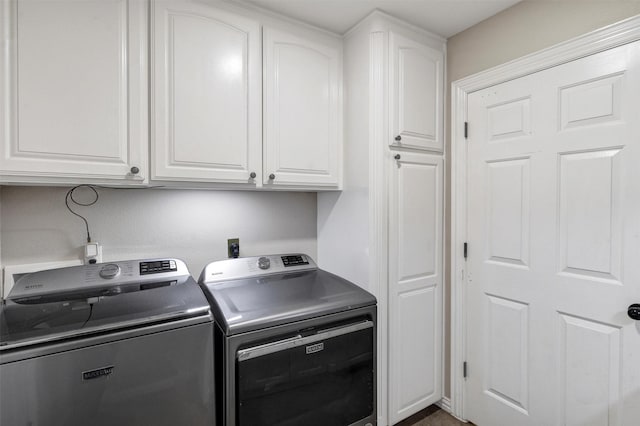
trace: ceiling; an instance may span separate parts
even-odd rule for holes
[[[343,34],[373,10],[378,9],[412,24],[447,38],[519,2],[521,0],[236,0],[247,4],[251,4],[328,30],[339,34]]]

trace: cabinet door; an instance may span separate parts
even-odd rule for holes
[[[390,424],[394,424],[436,402],[442,398],[441,378],[442,370],[442,261],[443,165],[442,157],[423,154],[400,153],[400,158],[392,162],[389,219],[389,404]]]
[[[264,82],[265,86],[264,109],[265,124],[264,137],[264,159],[263,180],[267,186],[288,185],[299,185],[315,187],[335,187],[339,185],[341,161],[341,51],[337,48],[314,42],[297,36],[272,29],[264,29]]]
[[[147,36],[148,5],[146,1],[129,0],[95,1],[91,0],[22,1],[0,1],[0,34],[3,50],[0,60],[0,171],[3,181],[20,182],[82,182],[86,180],[131,183],[146,181],[148,139],[147,108]]]
[[[169,0],[153,2],[153,67],[152,86],[154,91],[152,131],[152,179],[164,180],[243,183],[254,185],[260,181],[261,165],[261,73],[260,30],[258,22],[214,8],[201,2]],[[250,178],[253,172],[258,179]]]
[[[443,53],[437,50],[395,33],[390,32],[390,116],[391,132],[390,144],[416,149],[437,151],[442,152],[443,145]]]

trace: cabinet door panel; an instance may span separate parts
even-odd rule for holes
[[[443,104],[442,100],[443,92],[443,53],[412,40],[391,32],[390,37],[390,59],[391,103],[390,107],[392,132],[390,143],[397,145],[416,149],[442,151],[443,147],[442,116]]]
[[[338,186],[339,180],[341,135],[340,122],[341,107],[340,100],[340,53],[338,49],[323,45],[272,29],[264,29],[264,51],[265,65],[264,69],[265,89],[264,109],[265,119],[265,139],[264,182],[268,185]],[[271,174],[275,175],[275,179],[269,179]]]
[[[259,23],[194,2],[159,1],[155,3],[154,17],[155,21],[154,72],[155,102],[153,152],[153,179],[254,183],[250,176],[251,171],[258,174],[261,160],[260,78]]]
[[[441,157],[423,154],[401,153],[399,160],[393,162],[391,177],[389,220],[389,398],[390,421],[394,424],[436,402],[442,397],[441,376],[442,362],[442,215],[443,161]]]
[[[145,179],[148,140],[146,118],[147,103],[146,56],[147,2],[115,0],[110,1],[63,0],[54,2],[33,1],[3,2],[0,6],[0,20],[4,28],[2,36],[9,51],[0,60],[1,74],[0,97],[5,120],[0,123],[3,149],[0,158],[0,174],[12,176],[11,181],[34,179],[45,181],[50,178],[68,181],[85,178],[112,179],[140,181]],[[142,171],[136,175],[129,173],[132,165]]]

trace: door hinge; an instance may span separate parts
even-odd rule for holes
[[[468,244],[466,241],[463,246],[463,255],[465,260],[467,259],[468,255]]]
[[[465,122],[464,125],[464,138],[467,139],[468,139],[468,122]]]
[[[467,362],[465,362],[467,361],[463,362],[463,378],[467,378]]]

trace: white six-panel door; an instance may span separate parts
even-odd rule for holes
[[[260,26],[258,22],[194,1],[159,0],[153,2],[153,69],[152,80],[154,89],[152,133],[152,178],[158,180],[244,183],[254,186],[259,184],[261,171],[262,124],[261,109],[261,64]]]
[[[389,219],[389,389],[390,424],[394,424],[403,419],[440,400],[442,396],[441,384],[442,318],[442,214],[443,160],[441,156],[401,152],[398,159],[393,162],[391,176]]]
[[[465,411],[469,420],[480,426],[507,425],[636,425],[640,416],[640,326],[626,315],[629,304],[640,303],[640,76],[640,43],[636,42],[470,94],[469,98],[468,189],[467,342],[468,379]]]

